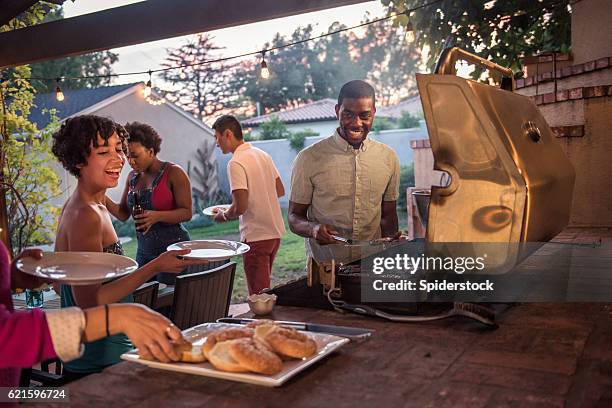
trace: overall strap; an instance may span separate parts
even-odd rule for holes
[[[164,173],[169,163],[170,162],[164,162],[161,167],[152,184],[151,189],[155,189],[156,188]]]

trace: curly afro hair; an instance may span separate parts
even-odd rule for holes
[[[162,139],[154,128],[147,124],[136,122],[126,123],[125,128],[129,135],[129,143],[137,142],[146,148],[153,150],[155,154],[159,153],[161,147]]]
[[[62,164],[65,169],[78,178],[81,172],[77,166],[87,164],[87,158],[91,152],[92,146],[96,148],[100,146],[98,142],[98,135],[105,141],[104,145],[108,145],[108,139],[116,132],[121,139],[123,146],[123,150],[127,151],[127,140],[129,136],[125,129],[119,124],[114,122],[110,119],[93,115],[83,115],[71,118],[65,121],[59,130],[53,134],[53,141],[52,152]]]

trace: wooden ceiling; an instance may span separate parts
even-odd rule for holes
[[[190,34],[214,30],[331,8],[365,2],[366,0],[150,0],[124,6],[11,31],[0,33],[0,68],[20,65],[82,54]],[[29,0],[0,0],[0,21],[7,21],[37,2]],[[62,0],[53,0],[54,3],[62,3]],[[343,16],[338,16],[340,23]]]

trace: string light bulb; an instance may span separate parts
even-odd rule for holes
[[[268,68],[267,64],[265,60],[265,51],[263,51],[262,54],[261,68],[260,77],[265,80],[266,78],[267,80],[270,76],[270,72]]]
[[[59,87],[60,78],[57,78],[56,81],[56,100],[60,102],[64,101],[65,97],[60,86]]]
[[[410,21],[409,21],[406,27],[406,29],[405,38],[408,43],[413,43],[416,39],[415,33],[412,25]]]
[[[149,71],[149,79],[147,82],[143,91],[144,98],[149,98],[151,94],[152,90],[152,73],[153,72]]]

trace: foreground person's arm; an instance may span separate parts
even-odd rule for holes
[[[90,342],[106,337],[106,321],[108,312],[108,327],[110,336],[121,332],[126,334],[138,350],[141,357],[148,359],[154,358],[162,362],[177,361],[179,358],[169,341],[179,342],[184,341],[180,330],[175,326],[167,318],[143,305],[137,304],[110,304],[107,311],[104,306],[84,310],[84,314],[86,323],[83,334],[83,342]]]
[[[84,308],[118,302],[131,293],[141,285],[160,272],[181,273],[187,266],[204,263],[203,261],[183,259],[178,257],[188,254],[190,250],[178,250],[165,252],[152,261],[128,275],[108,283],[83,286],[73,286],[72,289],[77,306]],[[94,211],[90,209],[78,214],[81,225],[85,225],[89,228],[80,228],[69,233],[69,251],[75,251],[102,252],[103,247],[102,240],[102,222],[99,215]]]

